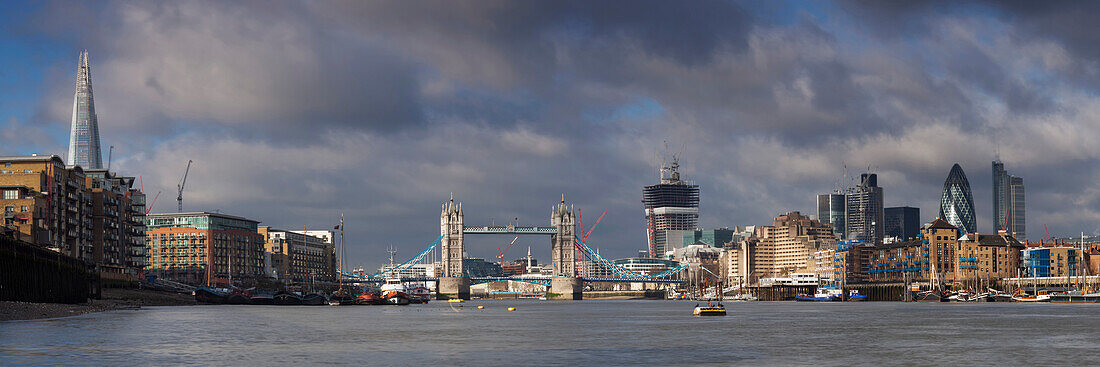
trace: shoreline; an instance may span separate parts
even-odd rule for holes
[[[198,304],[192,295],[139,289],[117,289],[109,288],[103,290],[103,299],[91,299],[84,303],[72,304],[20,302],[16,301],[0,301],[0,322],[6,321],[33,320],[76,316],[96,312],[123,310],[136,310],[144,306],[185,306]]]

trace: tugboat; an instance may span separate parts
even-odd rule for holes
[[[847,300],[847,301],[852,302],[863,301],[867,301],[869,296],[863,295],[857,290],[850,290]]]
[[[799,294],[795,296],[795,300],[801,302],[826,302],[837,301],[840,299],[834,295],[827,292],[819,291],[813,295],[803,294]]]
[[[382,298],[386,304],[397,305],[408,305],[410,302],[410,298],[406,292],[406,289],[400,278],[387,278],[385,284],[383,284],[381,288],[382,294]]]
[[[425,304],[429,302],[430,298],[430,290],[423,286],[418,286],[412,288],[408,290],[408,294],[410,299],[410,303]]]
[[[385,304],[398,305],[407,305],[411,302],[405,286],[402,282],[400,276],[393,271],[397,268],[394,265],[394,256],[397,252],[392,247],[388,250],[390,257],[389,275],[381,288],[382,299]]]

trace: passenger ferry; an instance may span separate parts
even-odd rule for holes
[[[696,305],[693,312],[694,316],[726,316],[726,311],[724,307],[721,303],[713,304],[709,302],[703,306]]]

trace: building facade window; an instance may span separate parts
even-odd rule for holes
[[[3,199],[7,200],[11,200],[18,199],[18,190],[4,190],[3,193]]]

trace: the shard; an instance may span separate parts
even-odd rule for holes
[[[977,229],[976,224],[976,218],[971,190],[968,180],[960,165],[956,163],[951,169],[944,185],[941,199],[939,217],[958,228],[963,233],[976,233]]]
[[[103,169],[98,124],[94,106],[87,50],[80,54],[74,100],[68,155],[69,164],[78,165],[86,169]]]

